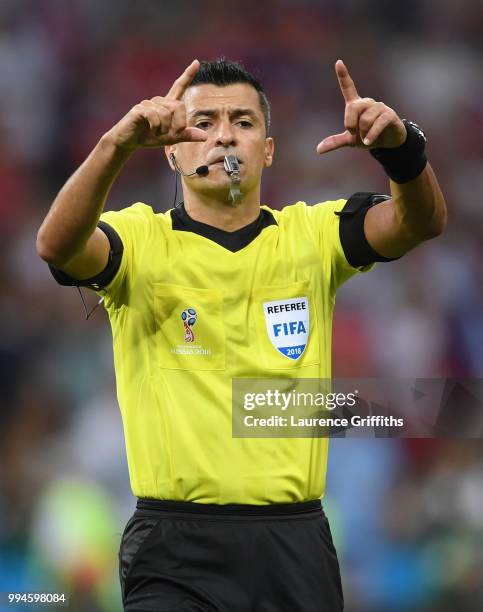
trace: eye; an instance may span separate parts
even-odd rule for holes
[[[252,126],[251,122],[244,120],[237,122],[241,125],[242,124],[244,124],[243,127],[252,127]]]
[[[202,126],[210,126],[210,122],[206,121],[202,121],[198,123],[197,123],[195,127],[203,129],[205,128]]]

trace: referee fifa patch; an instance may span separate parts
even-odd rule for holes
[[[273,301],[263,303],[263,307],[268,336],[273,346],[281,353],[285,356],[293,360],[298,359],[303,353],[306,347],[308,340],[309,328],[309,303],[307,297],[299,297],[290,299]]]

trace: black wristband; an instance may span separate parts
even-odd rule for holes
[[[375,148],[369,150],[370,154],[382,165],[386,173],[390,179],[397,183],[405,183],[414,179],[421,174],[427,163],[425,152],[426,138],[422,130],[413,122],[403,119],[407,134],[406,141],[400,146],[396,148]]]

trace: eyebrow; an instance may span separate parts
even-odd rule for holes
[[[253,119],[257,119],[257,114],[252,109],[246,108],[238,108],[229,112],[230,117],[236,117],[240,116],[245,115],[251,116]],[[217,110],[209,109],[201,109],[190,113],[190,117],[194,119],[195,118],[201,116],[215,117],[219,114]]]

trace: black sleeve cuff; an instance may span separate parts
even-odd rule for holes
[[[368,265],[375,262],[384,262],[393,261],[400,258],[386,258],[376,252],[368,242],[364,230],[364,219],[368,209],[374,205],[391,198],[391,196],[372,192],[357,192],[348,199],[343,209],[339,212],[334,213],[340,217],[339,232],[341,244],[346,258],[350,265],[356,268]]]
[[[105,269],[95,276],[87,279],[80,280],[74,278],[62,271],[48,264],[48,266],[54,278],[60,285],[67,286],[82,286],[97,290],[101,289],[109,284],[116,274],[120,266],[123,250],[123,243],[118,233],[110,225],[103,221],[99,221],[97,225],[108,237],[110,245],[109,259]]]

